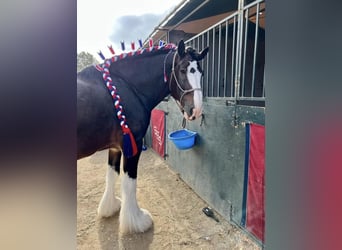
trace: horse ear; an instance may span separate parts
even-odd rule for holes
[[[185,56],[185,45],[183,40],[180,40],[179,44],[178,45],[178,49],[177,51],[179,55],[181,58]]]
[[[206,47],[205,49],[200,52],[198,57],[198,61],[202,60],[207,54],[209,50],[209,47]]]

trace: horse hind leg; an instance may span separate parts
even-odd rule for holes
[[[115,183],[117,178],[119,177],[120,171],[121,151],[113,149],[110,149],[108,156],[108,163],[106,177],[106,182],[105,191],[99,204],[98,209],[98,215],[101,217],[109,217],[113,215],[120,210],[121,202],[119,198],[115,196]]]
[[[128,159],[124,158],[124,173],[122,177],[121,183],[122,199],[122,207],[120,213],[120,232],[124,234],[126,233],[141,232],[145,232],[151,227],[153,222],[151,214],[147,210],[139,208],[136,198],[137,172],[138,161],[140,156],[141,151],[139,151],[137,155]]]

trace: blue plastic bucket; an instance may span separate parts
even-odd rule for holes
[[[180,129],[182,130],[179,130],[169,133],[168,137],[175,145],[178,149],[183,150],[188,149],[193,147],[195,143],[195,139],[197,132],[185,129]]]

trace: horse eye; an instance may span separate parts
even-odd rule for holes
[[[193,68],[191,68],[190,71],[190,73],[195,73],[196,70]]]

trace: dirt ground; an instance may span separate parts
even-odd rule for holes
[[[89,157],[79,160],[77,164],[77,249],[82,250],[93,249],[126,249],[133,250],[156,249],[205,249],[258,250],[262,248],[258,245],[245,234],[230,224],[215,211],[215,215],[220,220],[217,222],[203,213],[202,208],[209,206],[172,171],[164,161],[150,149],[143,151],[139,163],[137,187],[137,197],[140,207],[147,209],[152,215],[154,223],[152,228],[144,233],[125,235],[121,235],[118,230],[118,214],[106,219],[97,217],[97,207],[104,191],[107,156],[107,151],[99,152]],[[120,197],[120,179],[116,184],[116,194]]]

